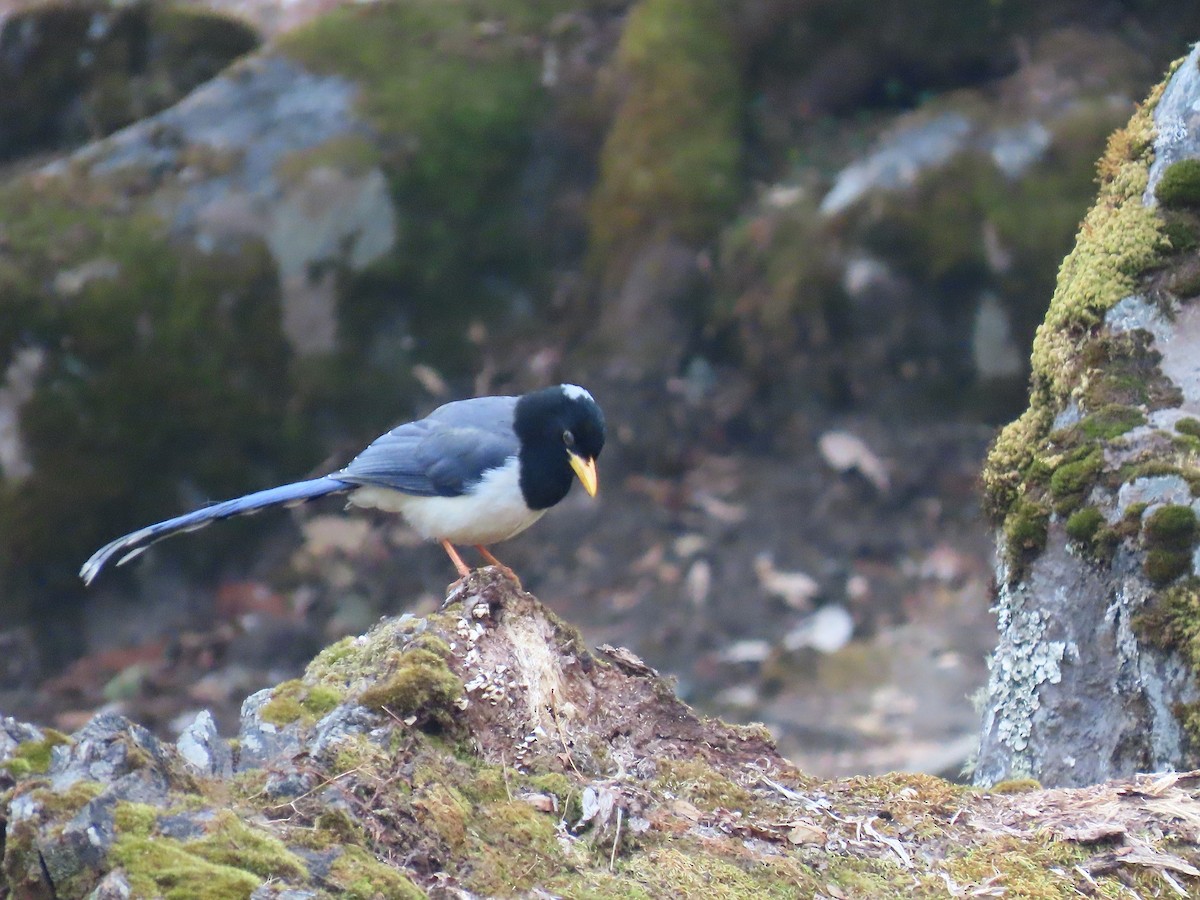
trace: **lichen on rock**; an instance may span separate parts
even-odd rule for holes
[[[1049,784],[1078,784],[1160,767],[1188,767],[1198,760],[1192,734],[1200,674],[1188,656],[1186,586],[1196,573],[1198,468],[1187,421],[1200,403],[1200,388],[1195,375],[1195,293],[1189,286],[1192,251],[1186,250],[1192,164],[1200,155],[1200,135],[1192,114],[1181,112],[1199,89],[1195,52],[1176,66],[1124,129],[1114,134],[1100,163],[1100,191],[1060,272],[1057,288],[1033,346],[1030,407],[995,440],[984,473],[987,503],[999,527],[1000,587],[998,602],[1001,636],[989,681],[977,781],[987,783],[1013,775],[1031,775]],[[1010,677],[1030,661],[1057,658],[1055,677],[1036,680]],[[1089,746],[1087,757],[1075,758],[1080,746]]]

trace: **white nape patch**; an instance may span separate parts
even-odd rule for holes
[[[585,399],[594,403],[594,399],[589,391],[577,385],[564,383],[560,385],[561,390],[568,399],[575,400],[581,400]]]
[[[369,485],[360,487],[349,494],[349,504],[401,514],[419,535],[427,539],[446,540],[458,544],[492,544],[512,537],[529,527],[544,514],[545,510],[531,511],[525,503],[519,484],[519,462],[515,456],[509,458],[502,467],[488,471],[480,482],[463,495],[456,497],[427,497],[410,495],[390,488]]]

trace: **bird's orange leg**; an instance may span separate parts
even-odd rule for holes
[[[475,545],[475,549],[480,553],[489,564],[498,568],[505,577],[512,581],[519,587],[521,587],[521,582],[515,572],[496,558],[485,546],[479,545]]]
[[[452,545],[448,541],[443,539],[440,543],[461,576],[465,578],[470,574],[470,570]]]

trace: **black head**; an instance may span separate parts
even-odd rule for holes
[[[595,464],[605,442],[605,423],[603,413],[589,392],[575,385],[564,384],[525,394],[517,400],[514,417],[514,428],[520,441],[520,486],[527,505],[532,509],[547,509],[565,497],[577,477],[592,496],[597,488]]]

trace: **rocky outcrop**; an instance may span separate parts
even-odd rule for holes
[[[629,652],[609,647],[590,652],[576,631],[489,568],[455,585],[440,613],[386,619],[367,634],[331,645],[312,661],[303,677],[247,698],[238,737],[225,742],[203,712],[172,747],[117,714],[101,714],[70,737],[5,719],[0,725],[0,825],[4,826],[1,895],[17,898],[204,897],[225,898],[588,896],[602,897],[893,896],[916,889],[919,896],[963,896],[1018,887],[1050,898],[1120,882],[1140,888],[1199,880],[1200,781],[1178,774],[1082,791],[1041,791],[1027,782],[987,795],[921,775],[822,783],[805,777],[777,754],[765,730],[701,719],[675,697],[669,684]]]
[[[1031,406],[995,442],[985,475],[990,505],[1001,523],[999,590],[1000,643],[992,660],[976,779],[981,784],[1025,774],[1053,784],[1078,785],[1149,770],[1189,767],[1200,758],[1196,634],[1200,576],[1196,451],[1200,444],[1200,391],[1196,379],[1196,313],[1200,186],[1199,50],[1192,51],[1111,143],[1101,165],[1101,192],[1060,272],[1058,287],[1034,346]]]

